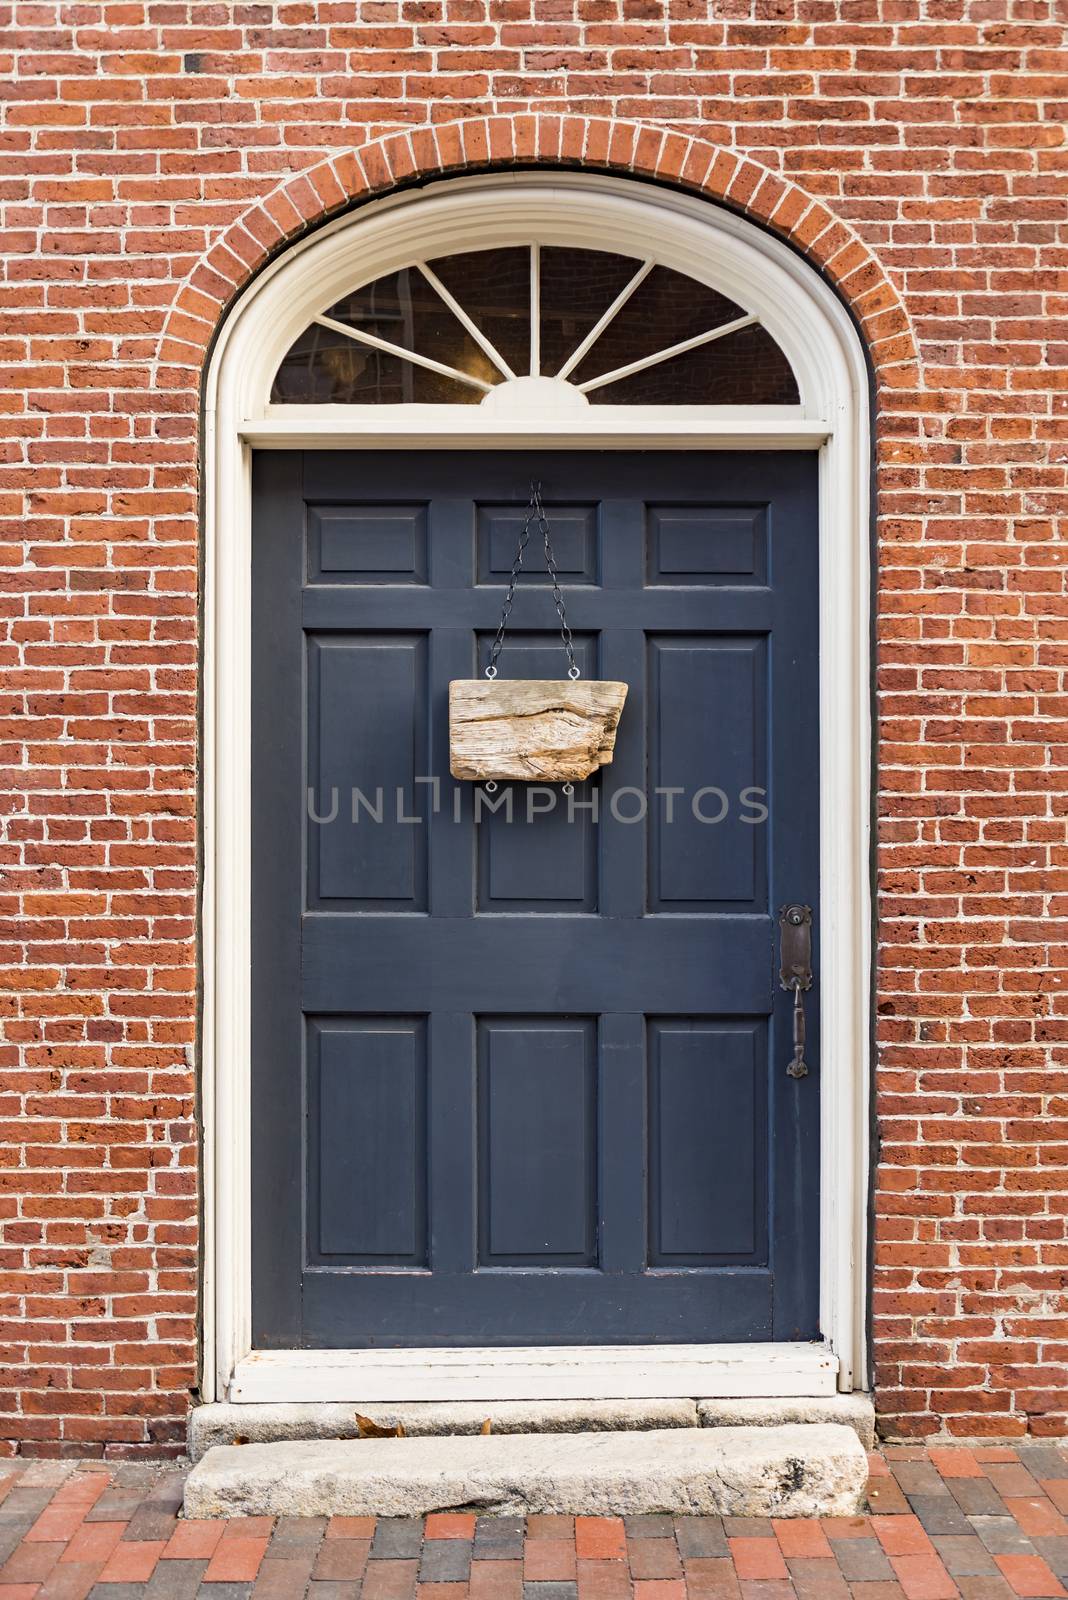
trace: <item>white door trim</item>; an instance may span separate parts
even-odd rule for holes
[[[835,1394],[838,1363],[828,1343],[813,1344],[550,1347],[526,1348],[254,1352],[239,1362],[227,1396],[232,1402],[378,1403],[411,1400],[414,1385],[421,1400],[664,1399],[680,1398],[819,1397]]]
[[[779,240],[725,209],[666,188],[583,173],[527,173],[452,180],[394,195],[334,221],[293,246],[253,281],[220,329],[207,376],[204,427],[205,491],[201,1106],[204,1156],[203,1397],[213,1400],[247,1390],[252,1369],[271,1370],[275,1398],[336,1398],[308,1391],[318,1365],[324,1389],[344,1387],[339,1372],[371,1378],[364,1352],[251,1354],[250,1016],[251,448],[453,447],[819,449],[820,457],[821,904],[821,1329],[841,1390],[865,1387],[870,927],[869,840],[869,448],[867,374],[861,342],[843,305],[813,269]],[[802,398],[799,407],[697,408],[590,407],[588,418],[490,417],[479,407],[271,407],[270,382],[283,353],[311,318],[356,285],[413,259],[532,237],[650,256],[717,287],[763,322],[792,362]],[[752,1345],[747,1350],[745,1394],[821,1393],[827,1378],[810,1357],[824,1346]],[[441,1381],[440,1355],[408,1351],[388,1362],[409,1400]],[[728,1370],[737,1347],[699,1347],[707,1382]],[[558,1395],[563,1367],[541,1363],[542,1399]],[[510,1364],[508,1351],[479,1352],[479,1370]],[[669,1380],[667,1350],[639,1351]]]

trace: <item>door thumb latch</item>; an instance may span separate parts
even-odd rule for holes
[[[780,987],[793,993],[793,1056],[787,1067],[787,1075],[796,1079],[806,1076],[809,1070],[804,1058],[805,1036],[805,1016],[803,994],[811,988],[813,979],[811,946],[812,926],[812,907],[795,903],[782,907],[779,914],[780,942]]]

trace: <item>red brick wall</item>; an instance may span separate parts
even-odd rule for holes
[[[11,1450],[126,1453],[177,1448],[195,1375],[197,1296],[195,1019],[198,376],[221,306],[265,252],[318,216],[410,172],[540,157],[664,175],[748,209],[818,260],[859,312],[878,372],[881,896],[875,1326],[880,1402],[887,1428],[906,1435],[1060,1433],[1068,1411],[1068,1038],[1066,605],[1056,531],[1064,500],[1065,327],[1064,116],[1068,92],[1062,34],[1044,0],[873,0],[870,4],[672,0],[311,0],[304,4],[200,4],[195,0],[46,0],[0,7],[0,66],[9,107],[1,140],[3,440],[0,444],[3,868],[0,990],[2,1414]],[[467,126],[351,153],[381,135],[457,119]]]

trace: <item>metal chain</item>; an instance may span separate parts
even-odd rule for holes
[[[486,677],[493,680],[498,674],[497,663],[503,649],[505,634],[514,602],[516,588],[532,526],[535,520],[543,538],[546,564],[552,583],[553,600],[559,618],[562,644],[568,659],[568,677],[575,681],[580,675],[580,669],[576,663],[571,630],[567,621],[565,605],[550,537],[550,527],[541,498],[541,484],[532,482],[530,500],[518,543],[500,621],[490,654],[490,660],[485,670]]]

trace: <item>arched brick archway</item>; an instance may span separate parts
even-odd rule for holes
[[[896,389],[916,387],[916,350],[909,319],[893,284],[863,241],[818,199],[750,158],[695,138],[643,124],[596,117],[531,114],[468,119],[391,134],[329,157],[284,182],[237,219],[188,275],[168,316],[159,351],[159,367],[175,370],[170,386],[181,387],[180,370],[201,372],[206,352],[228,305],[267,260],[307,230],[352,206],[398,188],[438,178],[519,166],[581,168],[664,182],[728,205],[787,240],[833,284],[861,328],[878,385]]]
[[[821,1158],[837,1180],[820,1198],[820,1322],[843,1384],[864,1383],[865,1247],[866,1148],[852,1134],[867,1118],[869,896],[867,747],[869,447],[867,373],[858,323],[863,315],[890,384],[899,383],[912,353],[893,294],[865,249],[813,202],[759,167],[646,130],[580,121],[583,158],[561,156],[563,122],[530,118],[531,144],[503,135],[499,157],[488,158],[496,121],[451,127],[381,142],[288,183],[239,222],[188,281],[171,320],[160,381],[190,409],[210,347],[203,411],[205,481],[203,501],[204,659],[209,668],[202,739],[204,842],[204,1027],[201,1035],[209,1249],[205,1275],[212,1333],[205,1346],[219,1392],[234,1384],[246,1399],[244,1361],[252,1358],[251,1182],[251,786],[249,782],[253,521],[249,463],[256,450],[372,446],[366,419],[329,419],[328,440],[313,419],[264,415],[277,358],[335,288],[367,279],[373,264],[459,237],[467,248],[499,241],[501,221],[518,205],[526,229],[540,189],[545,220],[598,249],[614,236],[644,242],[656,229],[660,250],[745,283],[748,309],[787,320],[801,335],[789,348],[812,435],[789,434],[789,448],[820,447],[820,705],[832,707],[819,738],[822,792],[839,798],[819,821],[828,868],[821,1012],[828,1040],[821,1064],[830,1114],[820,1122]],[[582,432],[569,421],[560,440],[548,416],[528,421],[539,441],[573,449]],[[608,447],[650,446],[646,421],[614,432]],[[435,448],[446,435],[421,432],[400,418],[406,449]],[[450,449],[486,435],[476,406]],[[855,303],[852,323],[829,272],[812,271],[812,260],[833,269]],[[289,1385],[288,1355],[275,1351],[274,1375]],[[754,424],[765,440],[775,437],[780,418]],[[701,179],[679,180],[687,159]],[[402,1378],[408,1389],[423,1382],[413,1371]],[[714,449],[727,435],[701,435]],[[755,199],[764,192],[772,226]]]

